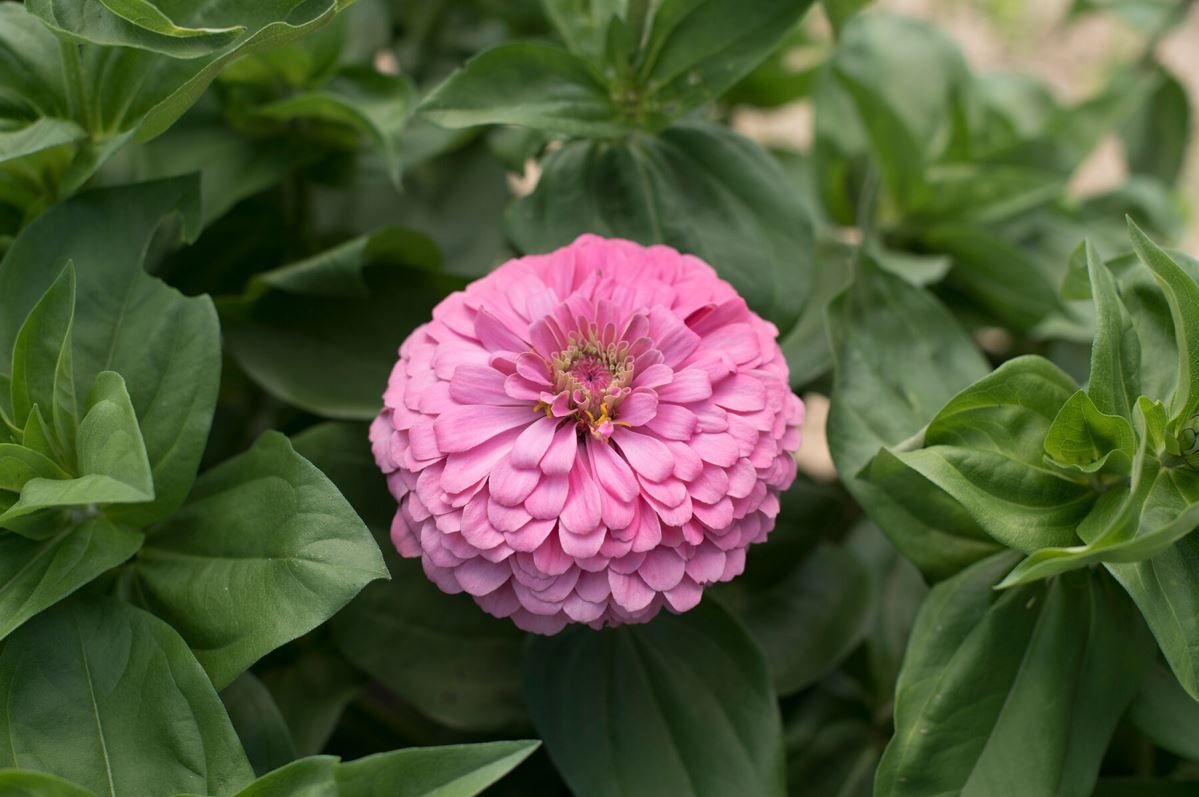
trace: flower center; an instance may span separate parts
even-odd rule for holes
[[[551,363],[555,393],[566,395],[570,410],[576,415],[580,424],[585,424],[597,438],[606,440],[611,435],[619,421],[614,420],[619,404],[631,391],[629,385],[632,381],[634,358],[630,355],[628,342],[620,341],[604,344],[593,331],[584,338],[576,333],[570,336],[568,346],[553,356]]]

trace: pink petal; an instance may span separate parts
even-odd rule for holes
[[[540,469],[547,474],[566,474],[570,472],[575,461],[578,441],[578,434],[573,424],[567,423],[558,428],[545,454],[540,461]]]
[[[643,425],[651,421],[655,416],[659,403],[656,395],[651,390],[636,390],[619,405],[616,417],[620,421],[634,427]]]
[[[620,428],[611,440],[617,444],[626,460],[638,473],[653,481],[661,481],[671,474],[674,468],[673,458],[665,444],[660,439],[624,428]]]
[[[568,481],[569,487],[568,493],[561,515],[560,521],[563,527],[577,535],[586,535],[598,527],[601,521],[600,500],[600,492],[589,470],[584,465],[582,460],[577,460],[574,467],[570,472]],[[564,549],[567,543],[563,542]]]
[[[623,575],[611,570],[608,574],[609,584],[611,588],[613,601],[629,612],[636,612],[647,607],[656,593],[637,575]]]
[[[702,370],[689,368],[681,371],[677,371],[669,384],[656,388],[661,402],[688,403],[706,400],[712,395],[712,386],[708,374]]]
[[[533,491],[525,501],[524,506],[532,517],[540,519],[556,518],[561,512],[566,501],[569,488],[567,476],[559,475],[543,477]]]
[[[524,429],[513,445],[512,461],[515,466],[530,469],[537,468],[541,459],[544,455],[554,437],[559,421],[542,416],[538,418],[531,425]]]
[[[507,406],[469,405],[452,407],[438,417],[433,424],[438,446],[442,452],[449,453],[467,451],[494,438],[501,433],[514,428],[522,428],[532,423],[536,418],[526,406]]]
[[[657,548],[647,554],[644,562],[638,571],[639,575],[651,589],[660,592],[672,589],[680,582],[684,575],[686,563],[675,551],[665,548]]]
[[[455,576],[460,586],[467,592],[476,596],[483,595],[493,592],[509,580],[512,574],[511,568],[505,564],[493,564],[480,557],[476,557],[467,561],[455,568]]]

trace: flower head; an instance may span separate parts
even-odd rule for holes
[[[535,632],[554,633],[573,620],[598,626],[647,621],[664,606],[679,613],[698,604],[704,587],[740,574],[748,545],[765,539],[779,510],[778,494],[793,482],[804,405],[789,391],[787,369],[772,325],[758,317],[705,262],[672,249],[586,235],[557,252],[512,260],[440,303],[432,318],[404,342],[384,396],[384,409],[370,428],[373,451],[399,504],[390,533],[401,555],[421,558],[427,575],[447,593],[468,592],[483,609]]]

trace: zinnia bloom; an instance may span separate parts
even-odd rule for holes
[[[778,494],[794,481],[804,405],[788,388],[788,370],[776,340],[777,329],[750,311],[742,298],[707,263],[672,249],[586,235],[552,254],[514,259],[437,305],[432,321],[415,330],[402,346],[371,433],[373,452],[399,504],[390,535],[402,556],[421,557],[426,574],[447,593],[468,592],[484,610],[538,633],[555,633],[572,620],[597,626],[648,621],[664,606],[681,613],[697,605],[705,586],[733,578],[743,570],[747,546],[765,539],[779,510]]]

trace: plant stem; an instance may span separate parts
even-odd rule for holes
[[[78,47],[75,43],[59,39],[59,45],[70,110],[73,118],[86,130],[91,133],[92,129],[87,106],[85,100],[81,66]]]

